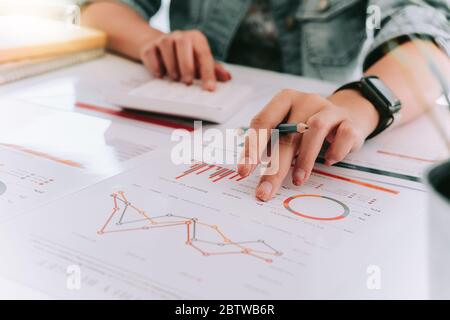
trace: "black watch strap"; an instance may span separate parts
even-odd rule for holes
[[[395,119],[395,114],[401,109],[401,103],[387,86],[383,84],[379,78],[374,76],[369,77],[365,77],[360,80],[346,84],[339,88],[336,92],[349,89],[356,90],[374,106],[379,115],[379,121],[377,126],[375,129],[366,139],[370,139],[376,136],[391,126]]]

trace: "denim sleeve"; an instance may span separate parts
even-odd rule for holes
[[[149,20],[159,9],[161,5],[161,0],[121,0],[119,1],[129,6],[132,8],[138,13],[146,20]]]
[[[391,40],[407,35],[418,35],[430,37],[450,56],[450,0],[370,0],[370,5],[380,8],[381,18],[381,28],[374,31],[374,39],[369,52],[374,51],[382,45]]]
[[[124,3],[132,8],[146,20],[149,20],[159,9],[161,5],[161,0],[118,0],[118,2]],[[95,2],[95,0],[75,0],[75,3],[80,6],[87,5],[87,4]]]

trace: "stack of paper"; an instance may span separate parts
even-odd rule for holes
[[[0,18],[0,30],[8,30],[0,35],[0,84],[20,79],[84,61],[97,57],[103,54],[106,43],[106,35],[102,32],[56,21],[31,17],[4,16]]]

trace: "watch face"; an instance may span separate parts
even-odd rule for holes
[[[399,111],[401,107],[400,101],[392,91],[385,85],[383,81],[382,81],[376,77],[365,78],[366,84],[375,92],[378,98],[384,100],[385,105],[388,106],[392,113],[395,113]]]

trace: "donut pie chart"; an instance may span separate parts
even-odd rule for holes
[[[1,181],[0,182],[0,196],[6,192],[7,188],[5,184]]]
[[[349,207],[341,201],[328,197],[320,195],[310,194],[301,194],[303,195],[298,195],[287,198],[283,203],[285,208],[292,213],[300,217],[313,220],[324,221],[334,221],[341,220],[345,218],[349,215],[350,211]],[[303,206],[306,202],[311,200],[328,202],[330,208],[329,209],[330,212],[324,212],[324,214],[320,214],[310,212],[305,208]],[[327,205],[323,206],[327,208]]]

